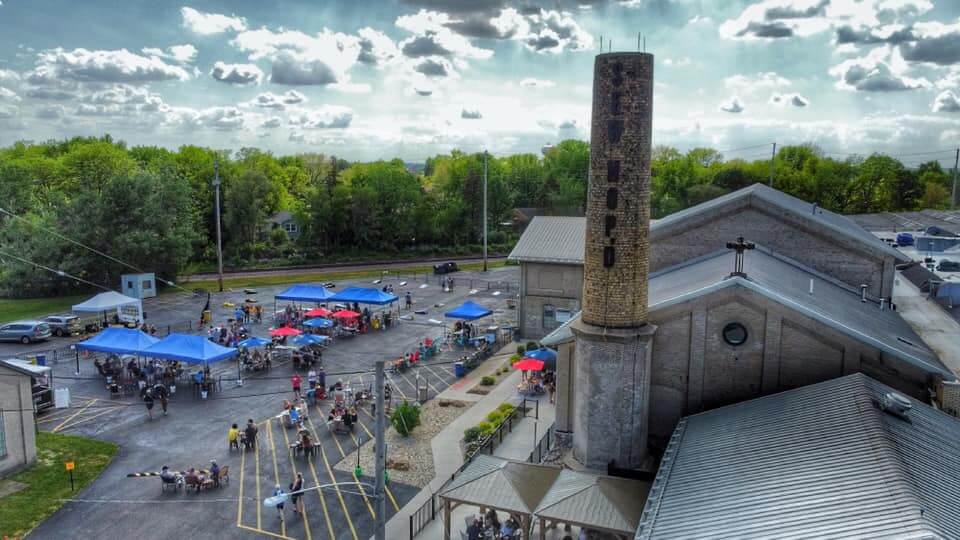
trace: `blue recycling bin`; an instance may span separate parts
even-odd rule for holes
[[[45,355],[37,355],[36,358],[36,365],[40,366],[44,366],[46,365],[45,360]]]
[[[463,362],[454,362],[454,370],[456,378],[461,378],[465,376],[466,372],[465,366]]]

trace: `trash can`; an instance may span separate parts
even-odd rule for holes
[[[461,378],[465,375],[466,371],[465,367],[463,362],[454,362],[454,370],[456,378]]]
[[[70,392],[69,388],[63,388],[56,388],[54,391],[54,404],[55,408],[70,408]]]
[[[46,364],[45,359],[45,355],[39,355],[39,353],[36,357],[36,365],[41,366],[45,366]]]

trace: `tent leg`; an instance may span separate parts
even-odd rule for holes
[[[449,499],[444,499],[444,540],[450,540],[451,534],[451,508]]]
[[[540,518],[539,521],[539,539],[542,540],[546,540],[546,521],[544,518]]]

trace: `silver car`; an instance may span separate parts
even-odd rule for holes
[[[0,325],[0,341],[18,341],[24,344],[28,344],[32,342],[46,340],[51,336],[51,330],[47,323],[39,321],[18,321]]]

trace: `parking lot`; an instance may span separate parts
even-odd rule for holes
[[[342,460],[355,459],[356,449],[372,439],[374,419],[368,407],[359,411],[359,422],[352,433],[333,433],[325,421],[332,405],[327,400],[310,407],[306,428],[321,447],[311,459],[291,453],[290,446],[296,431],[283,427],[277,416],[282,412],[282,400],[290,397],[292,366],[282,362],[268,372],[244,376],[243,386],[238,385],[235,360],[213,365],[213,373],[220,381],[220,390],[203,402],[187,388],[172,396],[168,417],[154,409],[154,420],[148,420],[145,407],[135,396],[111,397],[89,358],[80,358],[80,376],[74,374],[76,361],[71,354],[61,353],[54,368],[57,387],[69,387],[73,401],[69,410],[49,410],[38,418],[40,429],[112,440],[122,446],[115,460],[75,502],[70,502],[30,535],[36,538],[60,538],[65,530],[78,537],[154,537],[180,535],[196,537],[367,538],[373,533],[375,505],[368,487],[355,481],[373,484],[372,471],[363,471],[362,479],[334,468]],[[482,273],[455,273],[456,288],[444,293],[435,276],[385,276],[383,283],[390,283],[400,298],[408,289],[414,297],[414,310],[400,310],[404,318],[392,329],[336,340],[322,354],[328,385],[340,379],[354,387],[372,385],[375,361],[396,358],[428,337],[438,340],[443,334],[443,313],[468,298],[495,311],[482,325],[514,326],[516,311],[507,307],[507,299],[516,296],[517,269],[508,266]],[[415,399],[418,379],[432,398],[455,381],[451,364],[462,352],[449,346],[429,362],[403,373],[389,374],[394,400]],[[164,464],[175,470],[208,467],[212,459],[230,468],[231,482],[221,489],[198,493],[162,492],[156,477],[127,478],[129,473],[157,472]],[[303,474],[307,487],[335,484],[306,494],[304,517],[294,516],[288,503],[285,521],[279,521],[275,509],[262,506],[278,483],[286,490],[297,471]],[[144,302],[153,324],[174,323],[177,315],[192,314],[197,321],[207,298],[174,293]],[[286,286],[261,289],[254,295],[238,291],[212,295],[213,323],[223,322],[234,310],[225,304],[238,304],[252,296],[264,305],[265,321],[251,326],[254,335],[265,337],[271,325],[265,315],[273,310],[273,294]],[[229,451],[225,434],[232,423],[244,424],[248,418],[256,421],[261,431],[256,451]],[[387,512],[392,515],[415,494],[416,488],[391,481],[387,495]],[[383,286],[366,281],[336,282],[337,289],[349,286]],[[18,344],[3,344],[0,353],[24,352]],[[67,340],[52,340],[50,344],[64,346]]]

